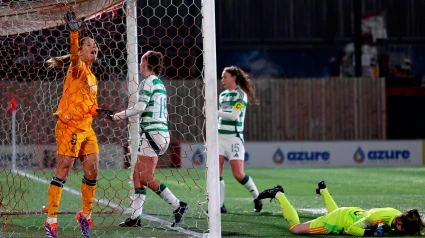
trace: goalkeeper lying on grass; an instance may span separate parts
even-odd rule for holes
[[[339,208],[331,196],[327,189],[324,181],[320,181],[316,193],[322,195],[328,214],[319,217],[311,221],[301,224],[297,213],[285,196],[283,188],[279,185],[263,191],[258,197],[258,199],[273,198],[277,199],[280,205],[284,217],[289,224],[289,228],[292,234],[306,235],[313,234],[343,234],[355,236],[381,236],[385,233],[392,231],[399,234],[408,235],[420,234],[425,225],[417,209],[413,209],[402,213],[394,208],[377,208],[366,211],[358,207],[343,207]]]

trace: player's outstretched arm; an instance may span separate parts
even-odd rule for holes
[[[147,104],[144,102],[138,102],[133,106],[122,111],[112,115],[112,120],[122,120],[128,117],[129,117],[140,114],[146,109]]]
[[[383,236],[384,231],[383,226],[376,226],[369,228],[363,228],[363,224],[368,223],[372,223],[372,220],[369,215],[359,220],[348,228],[345,232],[347,235],[356,236],[373,236],[378,237]]]
[[[96,108],[96,111],[102,118],[112,121],[113,119],[114,112],[110,110],[98,108],[97,110]]]
[[[70,12],[68,11],[64,18],[66,27],[71,33],[70,46],[71,62],[71,66],[75,66],[78,65],[79,55],[79,43],[78,39],[79,35],[79,31],[81,30],[83,24],[84,18],[77,19],[77,18],[74,12]]]
[[[122,120],[128,117],[134,116],[143,113],[143,112],[146,108],[153,94],[153,82],[150,80],[146,80],[143,84],[143,89],[139,91],[143,93],[139,96],[139,101],[135,105],[115,114],[112,117],[114,121],[118,120]]]

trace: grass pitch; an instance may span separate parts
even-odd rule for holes
[[[425,212],[425,204],[423,200],[425,184],[425,167],[418,167],[318,168],[266,168],[246,169],[246,173],[252,177],[260,191],[279,184],[284,187],[286,196],[298,212],[302,223],[315,218],[327,212],[322,199],[315,194],[315,189],[319,180],[326,180],[327,186],[338,206],[357,206],[367,209],[378,207],[393,207],[401,211],[417,207],[423,216]],[[119,228],[118,224],[129,216],[104,201],[108,201],[118,207],[127,208],[130,202],[129,196],[128,170],[104,170],[100,171],[96,197],[104,200],[95,202],[93,218],[96,226],[91,229],[92,237],[195,237],[207,231],[207,221],[203,211],[207,209],[207,204],[198,204],[205,201],[205,174],[204,170],[162,169],[157,172],[157,178],[163,181],[180,199],[189,203],[190,209],[178,231],[167,226],[173,220],[172,209],[153,192],[148,191],[144,212],[147,218],[142,220],[143,228]],[[46,205],[48,184],[53,176],[53,171],[25,171],[32,176],[27,178],[3,169],[0,174],[2,225],[0,237],[45,237],[42,227],[46,214],[23,215],[9,213],[12,211],[40,213],[42,205]],[[264,201],[263,212],[253,213],[254,205],[250,193],[233,178],[230,169],[225,169],[223,176],[226,184],[226,196],[225,203],[228,213],[222,215],[222,237],[297,237],[290,234],[277,202]],[[59,237],[81,237],[80,229],[74,218],[76,212],[81,209],[81,198],[78,194],[83,171],[73,171],[66,183],[69,190],[63,192],[59,218]]]

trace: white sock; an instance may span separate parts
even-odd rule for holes
[[[132,218],[133,220],[141,216],[144,203],[145,199],[146,199],[146,195],[144,194],[134,194],[132,199],[131,208],[133,212],[131,216],[131,220]]]
[[[257,188],[254,182],[250,176],[248,180],[245,184],[242,184],[249,190],[255,200],[258,197],[259,193]]]
[[[284,194],[283,193],[279,191],[275,194],[275,198],[279,196],[280,194]]]
[[[50,224],[55,223],[57,223],[57,218],[49,217],[48,217],[46,221],[46,222]]]
[[[168,188],[165,188],[161,193],[159,196],[165,201],[170,204],[173,208],[175,210],[179,208],[180,206],[180,202]]]
[[[225,185],[224,180],[221,179],[220,182],[220,206],[223,206],[224,205],[225,191]]]

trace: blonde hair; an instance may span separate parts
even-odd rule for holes
[[[56,67],[59,68],[67,68],[70,66],[71,62],[71,54],[67,54],[67,55],[55,57],[53,57],[46,61],[46,65],[47,64],[49,69],[52,68]],[[90,39],[89,37],[85,37],[80,40],[83,45],[86,40]],[[81,46],[78,46],[79,50],[81,49]]]

